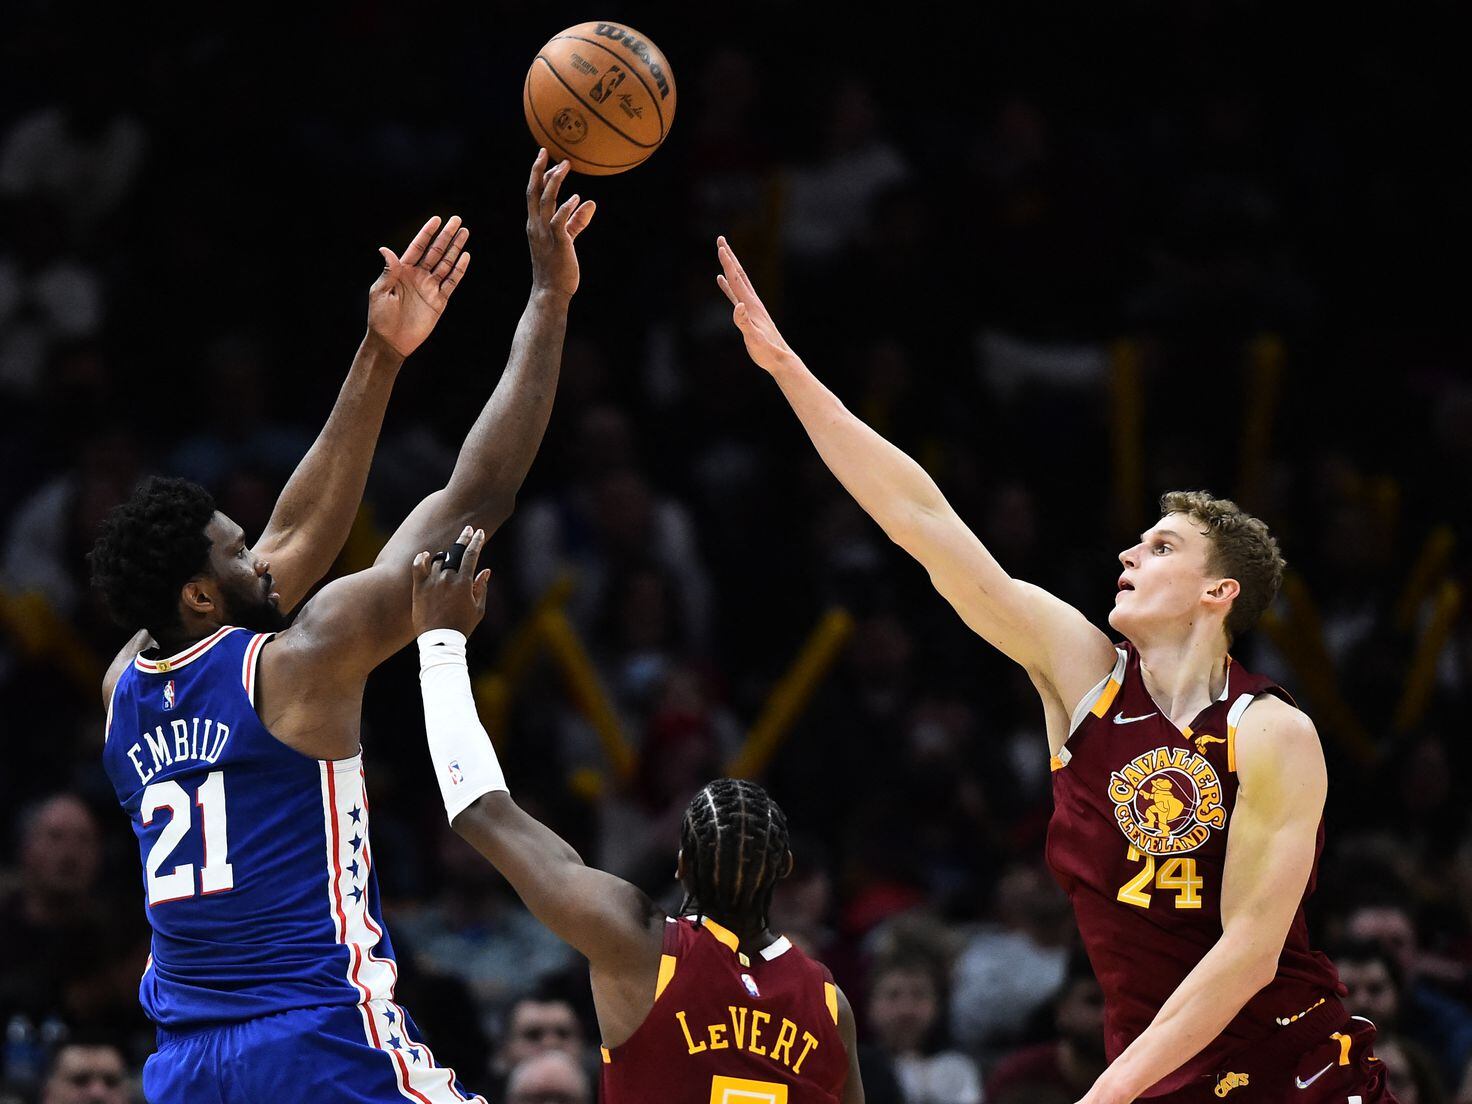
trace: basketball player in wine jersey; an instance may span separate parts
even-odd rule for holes
[[[372,669],[413,639],[408,563],[414,549],[448,546],[468,522],[492,530],[507,518],[545,430],[555,392],[568,307],[580,279],[573,241],[593,217],[592,204],[556,200],[568,164],[549,169],[544,150],[534,163],[525,201],[534,280],[505,372],[465,440],[447,484],[416,506],[371,567],[328,584],[287,623],[286,615],[329,568],[356,512],[393,376],[402,360],[430,334],[470,259],[460,219],[428,223],[401,258],[384,249],[385,269],[370,295],[369,334],[325,429],[284,490],[264,533],[254,547],[202,488],[181,480],[150,480],[111,515],[92,555],[95,581],[118,619],[145,630],[116,659],[102,687],[108,715],[103,764],[138,838],[153,942],[139,997],[158,1028],[158,1049],[144,1067],[144,1092],[152,1104],[244,1104],[333,1101],[445,1104],[469,1099],[452,1071],[440,1066],[393,994],[398,972],[380,908],[359,740],[363,687]],[[178,411],[227,418],[203,392]]]
[[[1252,627],[1277,592],[1283,564],[1267,527],[1229,502],[1193,492],[1165,495],[1160,521],[1123,552],[1110,626],[1124,639],[1118,644],[1059,598],[1007,574],[956,514],[923,469],[852,415],[787,345],[730,247],[718,240],[719,280],[751,358],[776,380],[828,467],[891,538],[925,566],[935,586],[973,630],[1026,669],[1042,700],[1051,754],[1055,803],[1047,844],[1047,861],[1071,898],[1082,938],[1105,993],[1108,1067],[1082,1104],[1123,1104],[1135,1100],[1368,1104],[1390,1100],[1382,1065],[1369,1054],[1374,1025],[1345,1011],[1335,968],[1309,945],[1303,909],[1322,847],[1326,769],[1315,727],[1280,688],[1233,663],[1228,651],[1234,637]]]
[[[585,865],[571,846],[512,802],[493,748],[476,715],[465,658],[466,638],[482,617],[489,572],[475,570],[485,533],[467,534],[463,564],[455,571],[424,551],[414,560],[413,619],[419,642],[427,737],[435,773],[451,825],[504,875],[535,916],[586,957],[603,1045],[600,1100],[607,1104],[863,1104],[852,1009],[826,969],[767,926],[773,887],[793,866],[784,813],[762,788],[750,782],[723,778],[707,785],[692,799],[683,819],[675,874],[686,891],[679,917],[668,917],[631,883]]]

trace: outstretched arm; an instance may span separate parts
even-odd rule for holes
[[[438,216],[428,220],[399,259],[388,248],[379,248],[386,266],[369,293],[368,328],[327,421],[320,434],[289,479],[255,548],[259,556],[270,562],[284,611],[293,608],[328,570],[343,546],[358,509],[388,401],[402,362],[429,336],[471,259],[463,249],[468,233],[456,215],[441,227]]]
[[[976,633],[1053,687],[1067,711],[1114,665],[1115,653],[1109,638],[1070,606],[1045,591],[1010,576],[959,517],[934,482],[917,463],[852,414],[786,343],[728,243],[718,239],[718,255],[723,271],[716,281],[733,305],[733,319],[753,360],[774,378],[827,466],[866,512],[902,547],[927,569],[934,585]]]
[[[628,971],[656,974],[663,938],[664,916],[638,888],[605,872],[587,867],[573,848],[512,801],[493,748],[476,715],[464,654],[465,641],[483,615],[489,571],[476,572],[485,532],[461,533],[465,559],[455,571],[421,551],[413,563],[412,623],[420,642],[421,680],[430,753],[452,827],[500,870],[536,918],[589,959],[594,968],[626,976]]]
[[[417,505],[384,547],[373,567],[330,584],[304,608],[291,632],[280,641],[305,668],[363,675],[412,640],[408,575],[412,556],[422,548],[443,548],[466,524],[493,532],[508,516],[540,443],[551,412],[558,377],[568,308],[580,280],[574,240],[590,223],[595,205],[573,196],[558,206],[558,190],[569,169],[566,161],[548,171],[545,150],[535,160],[527,193],[527,226],[533,264],[533,289],[513,340],[510,358],[502,377],[465,439],[448,483]]]
[[[1127,1104],[1204,1048],[1225,1029],[1249,1000],[1275,977],[1280,955],[1312,869],[1327,788],[1326,768],[1316,729],[1305,715],[1278,699],[1264,698],[1249,709],[1235,739],[1240,787],[1231,818],[1221,896],[1223,934],[1163,1005],[1148,1028],[1126,1048],[1093,1086],[1081,1104]]]

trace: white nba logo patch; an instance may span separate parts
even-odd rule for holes
[[[175,706],[176,698],[175,681],[171,679],[166,683],[163,693],[163,707],[165,711],[171,711]]]
[[[448,771],[453,783],[457,785],[463,781],[463,773],[458,760],[451,760],[448,765]]]
[[[740,975],[740,979],[749,994],[754,998],[760,998],[761,995],[756,982],[749,974],[745,973]]]

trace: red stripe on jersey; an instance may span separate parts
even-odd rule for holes
[[[326,771],[329,807],[329,821],[332,861],[332,886],[335,909],[339,924],[340,941],[347,942],[347,924],[340,883],[342,870],[339,857],[339,837],[337,821],[336,790],[333,770],[329,764]],[[360,993],[364,1001],[370,997],[367,990],[358,979],[360,965],[357,946],[350,945],[350,967],[348,979]]]

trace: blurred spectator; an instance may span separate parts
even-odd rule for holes
[[[872,969],[869,986],[868,1023],[876,1044],[889,1056],[903,1091],[906,1104],[979,1104],[982,1099],[981,1081],[972,1059],[957,1051],[941,1049],[937,1037],[944,1029],[943,971],[939,963],[914,955],[880,960]]]
[[[127,1104],[129,1097],[128,1083],[129,1073],[123,1054],[116,1045],[77,1040],[63,1044],[53,1056],[49,1073],[44,1082],[39,1104]]]
[[[140,931],[139,903],[121,909],[104,895],[99,879],[102,854],[97,823],[87,806],[74,795],[62,794],[38,802],[22,813],[19,848],[20,882],[16,890],[0,899],[0,1024],[19,1014],[38,1029],[50,1018],[79,1028],[127,1033],[141,1022],[136,985],[144,966],[146,945]]]
[[[461,979],[470,987],[486,1018],[512,999],[535,988],[539,981],[570,964],[574,952],[527,912],[498,873],[478,853],[441,823],[437,840],[443,881],[441,893],[428,905],[396,914],[395,926],[403,930],[425,968]]]
[[[496,1061],[499,1068],[508,1072],[531,1057],[550,1051],[559,1051],[581,1062],[586,1056],[586,1044],[582,1025],[571,1003],[564,999],[534,994],[522,997],[513,1002],[505,1017],[505,1028]]]
[[[1425,958],[1418,945],[1418,934],[1411,914],[1400,904],[1368,904],[1355,909],[1347,918],[1343,930],[1350,939],[1368,941],[1381,947],[1395,964],[1402,981],[1394,1018],[1396,1025],[1429,1049],[1445,1082],[1456,1083],[1472,1055],[1472,1010],[1439,987],[1427,971]],[[1351,975],[1362,991],[1374,989],[1374,973],[1367,977],[1352,968]]]
[[[860,233],[868,217],[871,205],[884,190],[906,179],[911,171],[903,154],[881,130],[881,110],[870,87],[855,77],[833,82],[817,164],[787,168],[785,175],[786,203],[782,237],[793,258],[819,263],[833,258]]]
[[[969,1050],[984,1051],[1015,1038],[1033,1011],[1051,1000],[1063,984],[1073,935],[1073,917],[1066,897],[1037,865],[1017,864],[1004,874],[995,893],[996,922],[982,928],[968,941],[954,967],[950,1013],[953,1036]]]
[[[552,1050],[540,1053],[526,1059],[512,1070],[507,1085],[506,1104],[589,1104],[593,1096],[588,1075],[574,1059],[561,1051]]]
[[[1083,1098],[1106,1067],[1103,1021],[1103,993],[1085,956],[1076,954],[1070,962],[1068,976],[1053,1009],[1054,1039],[1023,1048],[999,1060],[986,1081],[986,1096],[990,1104],[998,1100],[1030,1101],[1055,1095],[1071,1101]]]

